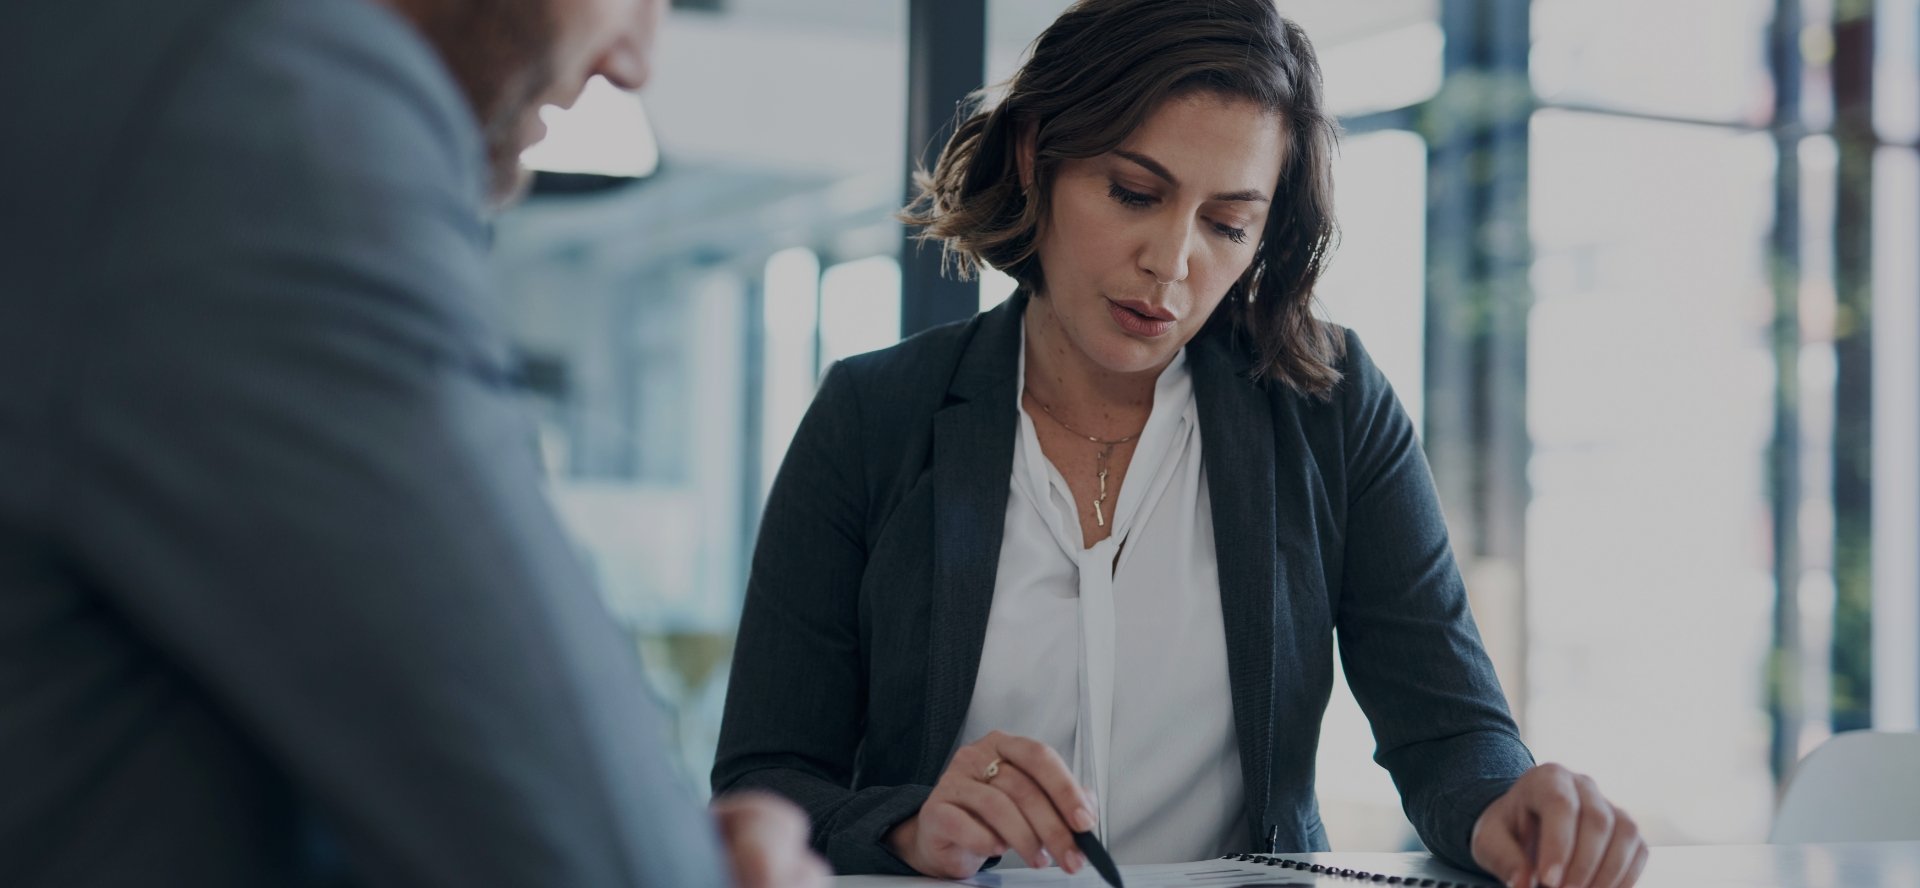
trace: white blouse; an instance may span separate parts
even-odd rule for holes
[[[998,572],[978,675],[959,743],[969,743],[994,730],[1035,738],[1057,750],[1095,798],[1102,840],[1120,864],[1199,860],[1245,848],[1241,767],[1232,710],[1212,518],[1191,379],[1182,351],[1158,378],[1151,413],[1110,514],[1110,538],[1085,548],[1072,490],[1041,449],[1032,417],[1022,408]],[[1024,333],[1017,384],[1025,389]],[[1016,853],[1004,865],[1022,865]]]

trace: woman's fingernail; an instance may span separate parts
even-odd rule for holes
[[[1561,865],[1556,864],[1548,869],[1544,876],[1545,883],[1551,888],[1560,888],[1563,873],[1563,869]]]
[[[1089,832],[1094,828],[1095,824],[1093,816],[1088,810],[1081,808],[1076,811],[1073,817],[1074,829],[1079,832]]]
[[[1052,861],[1050,855],[1042,848],[1038,853],[1036,860],[1034,862],[1034,868],[1045,868],[1052,865]]]
[[[1084,855],[1079,852],[1070,852],[1070,858],[1073,864],[1069,869],[1069,873],[1077,873],[1087,865],[1087,860]]]

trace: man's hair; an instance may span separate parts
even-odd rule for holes
[[[1064,160],[1097,157],[1117,147],[1169,98],[1198,93],[1250,101],[1280,117],[1288,137],[1271,212],[1249,270],[1231,288],[1208,327],[1229,325],[1255,344],[1255,377],[1275,379],[1303,394],[1326,398],[1338,381],[1343,339],[1312,313],[1314,289],[1336,240],[1331,171],[1338,125],[1323,107],[1320,65],[1303,30],[1277,13],[1271,0],[1080,0],[1064,12],[1035,42],[1030,60],[1007,83],[1004,98],[990,106],[976,93],[974,112],[958,126],[931,173],[917,173],[920,194],[902,213],[903,220],[922,229],[919,238],[941,243],[949,265],[969,277],[983,264],[1002,270],[1031,293],[1045,292],[1035,236],[1048,216],[1051,186]],[[1036,145],[1031,188],[1023,188],[1018,160],[1019,139],[1030,128]]]

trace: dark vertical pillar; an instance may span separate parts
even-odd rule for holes
[[[1920,711],[1920,663],[1914,663],[1916,674],[1912,677],[1913,683],[1907,686],[1914,689],[1915,693],[1912,703],[1916,711]],[[1909,404],[1915,397],[1915,393],[1920,391],[1920,380],[1889,380],[1895,384],[1906,383],[1915,386],[1908,392]],[[1910,538],[1904,541],[1896,540],[1889,541],[1889,545],[1905,545],[1920,548],[1920,538]],[[1908,638],[1920,637],[1920,613],[1916,613],[1911,628],[1914,634]],[[1906,293],[1904,294],[1891,294],[1893,298],[1920,298],[1920,293]],[[1910,329],[1904,332],[1910,336],[1920,337],[1920,331]],[[1920,461],[1920,454],[1908,454],[1906,458]],[[1920,595],[1920,590],[1912,590],[1910,594]],[[1914,244],[1913,248],[1920,252],[1920,244]],[[1910,343],[1916,340],[1908,339]]]
[[[1531,299],[1528,271],[1531,261],[1528,214],[1529,127],[1533,108],[1529,76],[1530,18],[1526,0],[1443,0],[1441,16],[1446,38],[1445,79],[1440,95],[1424,109],[1423,127],[1430,142],[1426,346],[1426,445],[1476,606],[1497,608],[1494,621],[1517,629],[1506,643],[1494,645],[1496,662],[1504,661],[1513,699],[1524,700],[1524,591],[1525,513],[1530,494],[1526,471],[1531,449],[1526,422],[1526,328]]]
[[[746,364],[742,403],[742,446],[740,450],[741,483],[740,490],[740,528],[738,560],[742,590],[751,564],[764,504],[763,493],[766,483],[762,461],[765,434],[766,396],[765,385],[767,340],[766,315],[766,260],[758,261],[758,271],[747,280],[744,302],[745,318],[740,343]]]
[[[1769,495],[1772,511],[1772,569],[1775,585],[1774,644],[1768,679],[1772,733],[1769,755],[1775,779],[1784,778],[1797,758],[1798,735],[1805,716],[1800,690],[1801,646],[1797,592],[1801,570],[1799,520],[1801,494],[1799,408],[1800,324],[1798,306],[1800,283],[1800,195],[1799,134],[1803,69],[1799,0],[1776,0],[1774,18],[1768,34],[1768,60],[1774,83],[1775,101],[1773,127],[1777,161],[1773,225],[1769,239],[1774,301],[1772,336],[1775,370],[1774,430],[1768,453]]]
[[[907,200],[917,195],[911,178],[916,168],[931,169],[954,126],[956,114],[968,96],[983,85],[986,62],[986,0],[909,0],[907,155]],[[912,240],[913,231],[907,230],[901,254],[902,284],[901,332],[904,337],[936,325],[971,317],[978,309],[978,284],[942,276],[940,249]]]
[[[1834,576],[1836,595],[1832,652],[1832,728],[1839,731],[1871,727],[1872,598],[1873,320],[1872,270],[1873,169],[1876,140],[1873,123],[1874,16],[1872,0],[1839,0],[1835,7],[1832,75],[1838,167],[1834,241],[1836,316],[1835,345],[1837,370],[1833,438]]]

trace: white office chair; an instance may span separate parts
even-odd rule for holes
[[[1836,735],[1802,760],[1795,769],[1778,806],[1769,841],[1777,843],[1920,840],[1920,734],[1858,731]]]

